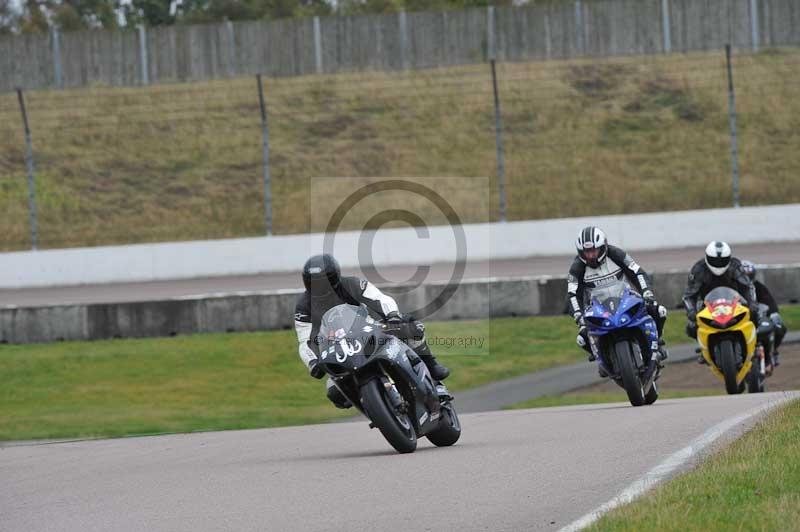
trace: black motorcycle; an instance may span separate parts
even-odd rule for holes
[[[400,453],[410,453],[416,449],[418,437],[425,436],[436,446],[451,446],[460,438],[461,429],[452,396],[441,382],[432,379],[426,366],[409,346],[387,332],[385,324],[372,318],[365,307],[342,304],[328,310],[322,317],[319,336],[320,353],[319,364],[330,376],[335,386],[371,421],[370,428],[377,427],[389,443]]]
[[[775,335],[775,327],[772,321],[767,317],[769,313],[769,306],[759,303],[759,308],[762,318],[759,322],[757,330],[757,344],[751,369],[746,379],[747,387],[749,393],[760,393],[765,391],[765,379],[771,375],[774,368],[772,355],[774,351]]]

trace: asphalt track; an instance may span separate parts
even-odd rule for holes
[[[784,393],[658,401],[654,406],[634,408],[622,403],[462,415],[463,437],[456,446],[440,450],[423,441],[415,454],[395,454],[377,431],[362,422],[271,429],[90,441],[0,448],[0,530],[51,531],[312,531],[437,530],[486,531],[556,530],[587,514],[652,472],[656,465],[677,455],[692,458],[698,439],[712,427],[760,406],[773,405],[790,396]],[[753,423],[753,418],[735,424],[729,438]]]
[[[0,290],[0,306],[18,306],[22,307],[93,303],[111,303],[160,300],[174,298],[282,289],[296,289],[302,286],[299,271],[303,265],[298,264],[298,272],[151,282]],[[565,275],[573,256],[548,256],[524,259],[472,262],[466,265],[465,279],[543,275]],[[688,270],[694,262],[703,256],[703,248],[684,248],[654,251],[630,252],[647,271]],[[790,243],[746,245],[734,246],[734,255],[764,264],[784,264],[800,262],[800,241]],[[416,271],[418,266],[380,267],[379,274],[389,282],[408,281]],[[453,270],[452,264],[433,264],[425,279],[429,282],[450,280]],[[364,275],[360,270],[348,270],[347,274]],[[368,272],[365,276],[376,281]]]

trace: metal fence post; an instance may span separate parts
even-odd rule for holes
[[[544,18],[544,27],[545,49],[545,56],[547,60],[551,59],[552,53],[552,42],[550,24],[550,18],[549,13],[545,13]]]
[[[494,6],[490,5],[487,8],[487,56],[490,61],[494,61],[496,58],[496,47],[494,25]]]
[[[28,179],[28,189],[29,217],[31,240],[31,248],[34,250],[38,249],[38,216],[37,212],[34,168],[31,135],[28,120],[22,88],[17,90],[19,104],[23,120],[25,137],[26,151],[25,159]]]
[[[238,72],[238,67],[236,59],[235,32],[233,23],[229,20],[226,20],[225,22],[229,43],[229,54],[228,61],[229,59],[228,75],[236,75]]]
[[[51,33],[52,49],[54,69],[54,83],[56,88],[63,89],[62,65],[60,45],[60,33],[56,27],[51,27]]]
[[[502,130],[502,120],[497,80],[495,60],[491,59],[490,63],[492,76],[494,99],[496,152],[499,200],[499,218],[501,222],[506,222],[506,202],[505,179],[504,148]]]
[[[269,163],[269,134],[262,78],[262,74],[256,74],[261,118],[262,132],[262,148],[264,171],[264,191],[265,213],[265,227],[267,236],[272,234],[272,200],[271,179]]]
[[[149,85],[149,71],[147,47],[146,36],[146,30],[144,25],[138,25],[139,43],[140,66],[141,72],[141,81],[143,85]]]
[[[316,15],[313,19],[313,25],[314,43],[315,59],[316,73],[320,75],[323,71],[322,44],[321,37],[320,19]]]
[[[404,70],[408,70],[410,68],[409,53],[409,46],[408,29],[406,12],[401,10],[398,14],[399,33],[401,58],[401,65]]]
[[[671,27],[669,7],[669,0],[662,0],[661,4],[662,14],[663,42],[664,49],[664,53],[671,53]]]
[[[752,49],[755,53],[759,51],[759,37],[758,4],[757,0],[750,0],[750,10],[751,32]]]
[[[739,180],[740,176],[739,172],[738,155],[737,129],[736,122],[736,105],[734,89],[732,64],[731,57],[731,44],[726,44],[725,48],[728,84],[729,120],[731,143],[732,172],[733,206],[740,207],[739,192]]]
[[[581,0],[576,0],[575,5],[576,46],[578,54],[584,54],[583,25],[582,7]]]

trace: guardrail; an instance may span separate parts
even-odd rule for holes
[[[0,342],[17,344],[71,340],[83,340],[169,336],[202,333],[251,331],[288,328],[292,326],[295,302],[300,290],[275,291],[197,298],[184,298],[148,302],[0,309]],[[490,279],[462,281],[445,306],[428,316],[426,320],[478,319],[489,317],[561,314],[565,308],[566,279],[562,277],[544,276],[504,279]],[[762,268],[760,273],[779,301],[783,303],[800,301],[800,264]],[[407,285],[393,285],[384,289],[396,298],[401,309],[411,309],[435,298],[448,283],[430,283],[413,290]],[[655,274],[654,281],[660,301],[670,308],[678,307],[686,280],[686,271]]]
[[[365,264],[360,255],[367,255],[375,267],[496,260],[572,254],[574,239],[583,226],[598,225],[605,229],[613,243],[629,250],[646,250],[705,246],[710,240],[724,240],[732,244],[762,243],[796,239],[800,232],[800,204],[600,216],[543,220],[413,228],[391,228],[378,231],[343,231],[330,238],[330,247],[343,268],[350,268]],[[0,288],[13,288],[154,281],[294,271],[298,270],[309,256],[327,249],[323,232],[265,237],[19,252],[0,254]],[[454,229],[463,232],[463,239],[456,238]]]

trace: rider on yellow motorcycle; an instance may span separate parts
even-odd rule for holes
[[[715,241],[708,244],[705,257],[694,265],[689,273],[687,286],[683,298],[688,320],[686,331],[687,336],[693,339],[697,339],[697,313],[702,307],[705,296],[713,289],[721,286],[735,289],[744,299],[747,306],[750,310],[750,320],[758,327],[760,317],[755,288],[750,278],[744,270],[740,261],[732,255],[730,246],[724,242]]]

